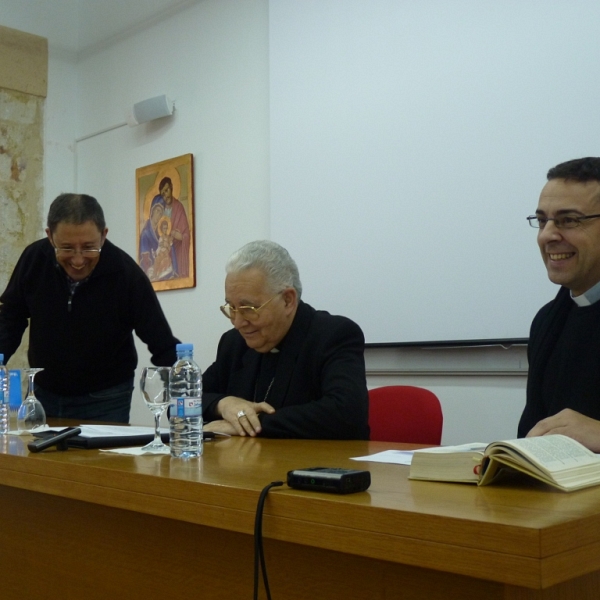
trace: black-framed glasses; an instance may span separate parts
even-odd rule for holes
[[[593,214],[595,215],[573,216],[562,216],[551,218],[535,215],[527,217],[530,226],[534,228],[543,229],[549,221],[553,221],[555,225],[558,229],[572,229],[580,226],[585,221],[590,219],[599,218],[600,214]]]
[[[280,294],[284,291],[283,289],[269,299],[259,307],[249,306],[241,306],[237,308],[232,307],[227,303],[221,306],[220,309],[224,316],[232,321],[235,320],[237,314],[239,314],[243,319],[252,321],[257,319],[260,316],[259,311],[263,309],[268,304]]]
[[[67,258],[72,257],[79,253],[85,258],[95,258],[99,256],[101,252],[102,248],[87,248],[79,250],[72,248],[54,247],[56,256],[64,257]]]

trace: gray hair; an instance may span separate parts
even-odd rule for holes
[[[266,240],[258,240],[247,244],[235,252],[228,260],[226,266],[226,274],[232,274],[254,268],[261,270],[265,275],[271,292],[276,293],[286,288],[292,287],[296,290],[299,300],[302,292],[302,287],[297,266],[286,249],[274,242]]]
[[[99,231],[103,232],[106,227],[103,211],[99,203],[94,197],[84,194],[65,193],[58,196],[52,203],[50,207],[47,219],[47,226],[51,233],[54,233],[59,223],[66,223],[78,225],[91,221],[95,224]]]

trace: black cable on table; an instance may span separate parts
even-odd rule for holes
[[[267,600],[271,600],[266,567],[264,557],[264,553],[262,539],[262,521],[264,504],[270,488],[284,485],[282,481],[275,481],[266,486],[261,492],[257,506],[255,521],[254,542],[255,540],[254,581],[254,600],[258,600],[259,572],[259,562],[261,566],[264,586],[266,592]]]

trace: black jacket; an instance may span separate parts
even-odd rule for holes
[[[69,304],[70,290],[66,274],[56,261],[54,250],[47,238],[35,242],[24,250],[0,299],[0,350],[7,361],[18,348],[29,319],[30,325],[28,358],[30,366],[45,368],[36,377],[36,383],[51,392],[63,395],[79,395],[112,387],[132,378],[137,364],[137,357],[132,332],[148,345],[154,364],[169,366],[176,361],[175,346],[178,340],[173,336],[150,282],[145,274],[130,256],[109,241],[105,241],[99,261],[89,278],[78,286]]]
[[[344,317],[331,315],[324,311],[318,311],[301,301],[293,322],[282,344],[272,388],[266,401],[277,410],[274,415],[260,414],[262,436],[278,438],[349,439],[369,439],[367,394],[364,358],[364,336],[358,325]],[[261,359],[261,354],[249,348],[240,333],[233,328],[222,336],[218,348],[216,362],[207,369],[203,377],[203,401],[205,418],[209,420],[214,414],[214,406],[223,397],[232,395],[253,401],[256,380]]]
[[[528,347],[529,372],[527,384],[527,403],[519,423],[518,436],[523,437],[540,420],[557,413],[567,407],[595,419],[600,419],[600,302],[590,306],[578,307],[573,301],[567,288],[561,287],[555,299],[540,309],[532,323]]]

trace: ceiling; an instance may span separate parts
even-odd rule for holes
[[[48,38],[51,51],[63,50],[76,56],[92,52],[96,49],[155,23],[201,0],[0,0],[0,25],[1,25]]]

